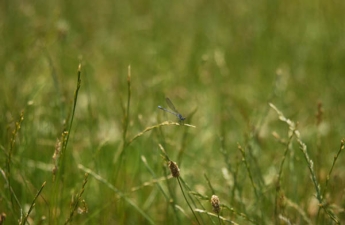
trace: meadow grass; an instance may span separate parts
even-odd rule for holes
[[[263,0],[252,2],[220,1],[163,2],[159,1],[74,1],[70,3],[59,1],[24,2],[15,0],[0,2],[0,39],[4,44],[0,51],[1,82],[0,115],[0,224],[341,224],[345,222],[344,173],[345,111],[345,67],[344,20],[345,2],[305,1],[274,2]],[[172,115],[159,109],[158,105],[165,106],[165,97],[170,98],[186,120],[182,122]]]

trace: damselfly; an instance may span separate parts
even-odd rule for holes
[[[161,107],[163,106],[158,106],[159,109],[163,110],[172,114],[176,116],[179,120],[179,122],[181,122],[185,120],[186,118],[184,117],[178,112],[173,104],[169,98],[166,98],[166,101],[168,105],[171,110]]]

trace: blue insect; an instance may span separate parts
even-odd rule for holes
[[[181,122],[185,120],[186,118],[184,117],[178,112],[173,104],[169,98],[166,98],[166,101],[168,105],[171,110],[161,107],[163,106],[158,106],[159,109],[163,110],[172,114],[176,116],[179,120],[179,122]]]

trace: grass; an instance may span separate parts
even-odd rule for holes
[[[345,133],[344,52],[344,3],[324,1],[254,2],[205,1],[171,2],[147,1],[126,2],[88,1],[70,3],[59,1],[29,2],[7,1],[0,3],[0,39],[4,44],[0,51],[1,82],[0,115],[0,224],[264,224],[341,224],[345,222],[344,174],[343,155]],[[157,108],[158,104],[166,108],[165,97],[170,98],[186,120],[182,124],[172,115]]]

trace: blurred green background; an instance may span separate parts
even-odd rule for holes
[[[227,165],[219,150],[222,145],[230,155],[226,162],[235,164],[241,157],[236,145],[251,146],[256,163],[253,168],[259,167],[262,176],[277,172],[283,155],[283,147],[270,135],[274,130],[286,139],[288,128],[278,121],[278,117],[267,105],[271,101],[288,117],[298,122],[302,140],[306,143],[321,183],[324,182],[345,131],[345,74],[345,2],[340,0],[272,1],[268,0],[248,1],[204,1],[200,0],[180,1],[103,1],[5,1],[0,2],[0,72],[1,169],[5,167],[12,131],[21,111],[24,111],[24,119],[13,154],[12,174],[17,174],[13,179],[13,187],[23,207],[30,203],[42,183],[47,180],[44,200],[37,202],[32,224],[36,224],[44,214],[49,224],[64,222],[68,214],[71,195],[81,188],[84,172],[77,169],[79,163],[94,170],[123,192],[153,179],[139,157],[144,155],[159,177],[163,176],[162,163],[157,143],[163,143],[172,161],[177,161],[178,152],[185,148],[181,174],[192,189],[210,196],[204,173],[211,177],[224,201],[255,218],[256,203],[247,209],[245,203],[232,203],[228,186],[221,186],[225,183],[221,169]],[[120,224],[134,224],[147,222],[127,205],[118,203],[116,194],[90,177],[83,197],[88,204],[89,212],[76,217],[77,224]],[[61,137],[64,121],[70,114],[77,78],[78,63],[82,64],[81,75],[82,82],[66,158],[65,194],[61,200],[61,211],[56,222],[46,209],[53,208],[49,200],[49,189],[53,186],[51,168],[56,139]],[[174,117],[157,109],[158,104],[166,107],[165,97],[169,97],[179,110],[196,129],[171,126],[144,134],[128,147],[125,164],[118,171],[125,183],[112,181],[117,158],[121,147],[125,106],[127,99],[127,72],[131,65],[131,102],[128,135],[129,139],[146,128],[165,120],[175,121]],[[299,183],[310,184],[308,169],[296,145],[290,160],[299,163],[286,174],[286,195],[308,212],[309,201],[315,192],[311,185],[301,187]],[[145,198],[158,189],[153,184],[151,189],[144,188],[130,196],[158,224],[169,220],[169,207],[161,195],[150,205]],[[344,163],[338,163],[334,175],[338,180],[329,199],[344,209]],[[4,182],[1,181],[2,196],[0,210],[6,213],[9,224],[19,219],[18,211],[11,209]],[[244,195],[253,195],[251,187],[244,167],[240,166]],[[267,209],[261,219],[267,223],[273,222],[273,201],[266,201]],[[322,123],[316,126],[317,103],[322,103],[324,113]],[[188,214],[188,206],[179,198],[180,203]],[[274,197],[274,187],[264,189]],[[291,221],[301,222],[292,212]],[[166,208],[162,214],[159,202]],[[196,108],[196,112],[192,117],[188,117]],[[181,216],[181,221],[190,221]],[[344,162],[341,154],[339,161]]]

